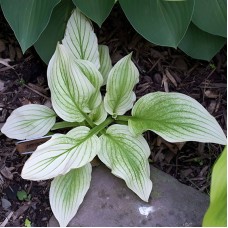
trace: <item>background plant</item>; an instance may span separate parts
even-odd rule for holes
[[[157,92],[148,94],[140,99],[134,104],[136,97],[133,89],[139,78],[139,73],[131,58],[131,53],[120,60],[112,67],[107,45],[98,46],[97,40],[90,21],[76,8],[69,19],[62,42],[57,44],[56,50],[49,63],[47,73],[53,109],[41,105],[33,104],[23,106],[15,110],[7,120],[1,131],[10,138],[25,139],[44,136],[50,131],[68,127],[74,127],[66,134],[54,133],[50,140],[38,147],[25,164],[21,174],[23,178],[31,180],[44,180],[54,178],[51,184],[50,193],[50,203],[54,214],[62,226],[66,226],[71,219],[76,213],[90,185],[92,169],[90,163],[97,154],[104,164],[110,168],[113,174],[125,180],[127,186],[143,200],[148,201],[152,188],[148,158],[150,154],[149,146],[141,134],[147,130],[153,131],[170,142],[196,141],[226,144],[226,137],[216,120],[195,100],[183,94]],[[100,87],[106,83],[106,93],[103,100]],[[123,115],[132,108],[131,117]],[[63,121],[55,123],[57,114]]]
[[[210,205],[204,217],[203,224],[203,226],[210,227],[227,227],[227,148],[225,147],[222,153],[216,162],[213,168],[211,183],[210,198]]]
[[[226,0],[186,0],[182,1],[178,0],[160,0],[156,1],[152,0],[144,0],[140,1],[134,0],[119,0],[120,5],[124,12],[127,18],[138,33],[151,42],[158,45],[179,48],[191,57],[209,61],[224,45],[226,41],[226,19],[227,15],[226,6]],[[9,0],[0,0],[2,10],[6,18],[13,30],[18,40],[23,52],[25,52],[30,46],[34,45],[36,50],[44,62],[48,63],[54,52],[57,42],[62,40],[64,33],[67,21],[75,5],[88,17],[101,26],[111,11],[116,1],[112,0],[52,0],[48,1],[44,0],[11,0],[9,5]]]

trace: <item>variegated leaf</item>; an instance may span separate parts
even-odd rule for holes
[[[106,111],[110,114],[114,116],[118,115],[122,115],[133,107],[133,104],[136,99],[135,93],[132,91],[136,83],[138,83],[139,79],[139,74],[138,70],[134,64],[131,60],[131,55],[133,54],[129,54],[117,62],[110,72],[108,77],[106,90],[107,90],[104,100],[104,104]]]
[[[65,174],[71,170],[75,168],[79,168],[83,166],[92,160],[100,149],[100,142],[99,138],[95,135],[91,134],[89,128],[84,126],[74,128],[65,135],[61,134],[57,134],[53,136],[50,140],[43,144],[39,146],[36,150],[26,162],[23,168],[22,173],[22,178],[32,180],[44,180],[52,178],[57,176],[61,174]]]
[[[104,79],[103,84],[104,86],[107,82],[107,79],[110,71],[112,68],[112,62],[109,54],[109,50],[108,46],[104,45],[98,45],[99,55],[100,63],[100,67],[99,71],[100,71]]]
[[[137,101],[132,110],[132,118],[130,118],[129,123],[130,130],[136,134],[140,134],[147,130],[151,130],[165,139],[170,142],[196,141],[201,142],[209,142],[213,143],[226,144],[226,138],[223,131],[213,116],[211,116],[203,106],[195,100],[186,95],[177,93],[154,92],[156,93],[151,93],[144,96]]]
[[[47,107],[43,105],[33,104],[28,104],[30,105],[25,105],[14,110],[11,114],[2,128],[1,131],[5,135],[10,138],[21,140],[34,138],[43,136],[49,132],[49,131],[55,123],[56,119],[56,115],[54,111]]]
[[[80,168],[71,170],[71,171],[64,175],[61,175],[55,178],[51,183],[50,191],[49,195],[51,208],[57,220],[59,221],[60,227],[66,227],[67,225],[77,212],[79,207],[83,200],[89,188],[91,179],[91,175],[92,169],[91,164],[87,164]]]
[[[89,115],[89,116],[93,122],[97,125],[101,124],[107,117],[107,113],[104,107],[104,103],[102,102],[96,109],[92,110],[92,111]]]
[[[68,21],[66,29],[64,38],[62,41],[63,44],[72,55],[76,59],[81,59],[88,60],[91,62],[99,69],[100,65],[99,58],[98,45],[97,38],[93,30],[92,24],[90,20],[84,16],[78,8],[76,8],[73,12],[69,20]]]
[[[79,122],[83,121],[86,117],[86,113],[90,112],[89,104],[91,97],[95,94],[95,89],[88,79],[71,59],[67,51],[63,45],[58,44],[55,52],[49,63],[47,72],[48,82],[49,87],[51,91],[51,95],[52,103],[54,109],[59,116],[64,120],[70,122]]]
[[[87,60],[76,60],[74,61],[79,68],[82,72],[84,74],[94,87],[95,89],[95,91],[92,97],[90,98],[89,103],[89,108],[92,110],[100,105],[102,99],[100,91],[100,87],[101,87],[103,82],[103,78],[101,74],[97,69],[94,64],[90,62]]]
[[[97,153],[100,160],[110,168],[113,174],[125,180],[128,187],[132,190],[143,200],[147,202],[152,189],[152,183],[150,179],[150,172],[148,158],[150,154],[150,149],[145,139],[141,136],[135,137],[129,130],[128,126],[115,124],[111,126],[107,129],[106,134],[104,134],[100,137],[101,143],[101,150]]]

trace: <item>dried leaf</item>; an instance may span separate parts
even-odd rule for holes
[[[23,56],[21,49],[18,47],[15,48],[17,59],[17,60],[21,60]]]
[[[216,92],[211,90],[208,90],[204,91],[205,96],[209,98],[216,98],[220,95]]]
[[[5,47],[6,49],[4,41],[0,39],[0,52],[1,52],[5,51]]]
[[[11,60],[13,61],[15,59],[16,53],[15,49],[10,43],[9,48],[9,55]]]
[[[9,63],[11,60],[12,59],[4,59],[0,58],[0,64],[4,65],[5,66],[9,67],[13,69],[14,68],[10,66]]]
[[[24,214],[24,213],[30,206],[35,205],[35,203],[27,202],[19,208],[14,214],[13,216],[13,220],[16,220],[20,215]]]
[[[2,168],[0,172],[4,177],[10,180],[14,179],[13,178],[13,174],[11,172],[12,169],[9,168],[5,166],[5,167]]]
[[[4,89],[4,84],[5,84],[1,79],[0,82],[0,91],[1,93]]]
[[[164,85],[164,88],[165,92],[169,92],[168,81],[168,79],[166,75],[164,74],[163,73],[162,85]]]
[[[210,114],[214,113],[214,112],[216,108],[217,103],[216,102],[215,100],[212,100],[209,105],[207,109]]]
[[[173,84],[176,88],[177,87],[177,83],[175,79],[168,70],[167,68],[165,71],[165,73],[166,75]]]

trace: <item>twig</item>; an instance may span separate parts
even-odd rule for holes
[[[0,227],[5,227],[12,216],[14,212],[11,211],[4,221],[0,224]]]
[[[27,85],[24,85],[24,86],[34,92],[48,100],[52,100],[51,99],[43,94],[32,88]]]

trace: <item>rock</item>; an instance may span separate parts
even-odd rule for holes
[[[10,202],[6,199],[5,198],[1,198],[2,208],[6,210],[10,208],[11,206],[11,202]]]
[[[127,226],[151,226],[201,226],[203,217],[209,204],[209,196],[179,182],[171,176],[151,166],[151,178],[153,182],[153,190],[148,203],[143,201],[134,193],[128,189],[124,181],[112,175],[108,169],[102,165],[101,166],[93,168],[91,186],[85,198],[76,215],[68,225],[72,227],[82,226],[93,227]],[[54,216],[49,220],[49,226],[60,226]]]

